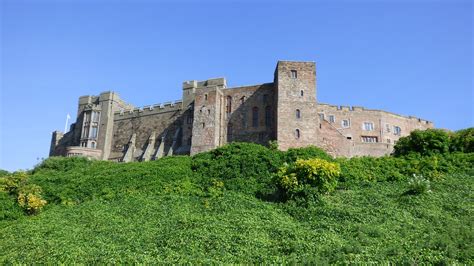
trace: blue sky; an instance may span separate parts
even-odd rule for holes
[[[10,170],[33,168],[39,159],[48,155],[52,130],[64,130],[65,117],[69,112],[75,120],[78,96],[110,90],[118,92],[124,100],[138,106],[180,99],[182,81],[224,76],[230,86],[255,84],[272,81],[276,60],[295,60],[316,61],[318,77],[318,100],[325,103],[362,106],[416,116],[433,121],[437,127],[454,130],[474,126],[473,73],[473,6],[471,1],[327,1],[323,2],[287,1],[234,1],[224,4],[218,1],[197,3],[185,1],[172,2],[144,1],[16,1],[2,0],[1,8],[0,168]]]

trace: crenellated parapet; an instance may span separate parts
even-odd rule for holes
[[[124,119],[128,119],[140,116],[157,115],[169,112],[174,112],[182,110],[182,100],[177,100],[177,101],[161,103],[157,104],[149,105],[141,107],[136,107],[128,109],[122,109],[118,111],[114,112],[114,119],[115,121]]]

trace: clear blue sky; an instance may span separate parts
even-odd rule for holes
[[[52,130],[64,130],[65,117],[69,112],[75,120],[78,96],[115,90],[126,100],[137,106],[181,99],[181,81],[222,76],[226,77],[230,86],[272,82],[276,60],[304,60],[317,62],[318,82],[318,100],[327,103],[382,109],[405,115],[413,115],[433,121],[437,127],[455,130],[473,126],[473,6],[471,1],[332,1],[314,3],[298,1],[259,2],[245,1],[222,4],[217,1],[199,4],[183,1],[165,3],[156,1],[40,1],[2,0],[1,5],[1,49],[0,168],[10,170],[31,168],[38,162],[38,158],[47,157]]]

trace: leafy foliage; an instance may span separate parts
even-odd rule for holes
[[[313,146],[307,146],[309,147],[297,148],[291,148],[283,154],[284,161],[288,163],[294,162],[298,159],[303,159],[318,158],[323,159],[327,161],[333,161],[333,158],[323,150],[317,147]]]
[[[339,164],[317,158],[305,160],[299,159],[293,164],[283,166],[279,171],[277,178],[277,184],[285,193],[291,197],[297,196],[303,193],[307,195],[307,191],[315,190],[318,193],[327,193],[333,191],[337,184],[337,179],[340,174],[340,169]]]
[[[22,208],[29,214],[38,214],[47,203],[47,201],[42,198],[41,191],[41,187],[35,184],[31,184],[27,173],[20,171],[18,172],[7,175],[0,179],[0,191],[13,197],[17,198],[18,205]],[[13,210],[14,213],[16,208],[13,208],[10,202],[7,202],[7,206],[6,210]],[[3,216],[6,218],[18,217],[16,215],[4,214]],[[9,198],[4,195],[2,200],[6,200]],[[6,211],[7,213],[10,211]]]
[[[417,153],[424,156],[427,155],[440,154],[444,154],[449,152],[450,141],[448,133],[446,131],[439,129],[428,129],[426,130],[415,130],[411,132],[409,136],[401,137],[395,145],[394,148],[394,155],[397,156],[407,155],[411,153]]]
[[[457,131],[453,134],[451,136],[450,150],[454,152],[458,152],[473,153],[474,151],[474,127],[470,127],[472,128],[469,128]]]

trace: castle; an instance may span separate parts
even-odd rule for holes
[[[83,96],[79,98],[76,122],[72,124],[68,133],[53,132],[49,156],[86,156],[98,159],[128,162],[154,160],[164,156],[184,154],[194,154],[212,149],[234,141],[267,144],[272,140],[276,140],[280,149],[285,150],[289,148],[313,145],[322,148],[332,155],[349,157],[366,155],[379,156],[390,154],[396,141],[416,129],[425,129],[434,127],[431,122],[410,116],[403,116],[380,110],[373,110],[357,107],[336,106],[317,102],[316,94],[316,67],[314,62],[279,61],[275,69],[273,82],[256,85],[227,88],[225,78],[218,78],[201,81],[192,80],[183,83],[182,100],[136,108],[124,101],[114,92],[104,92],[97,96]]]

